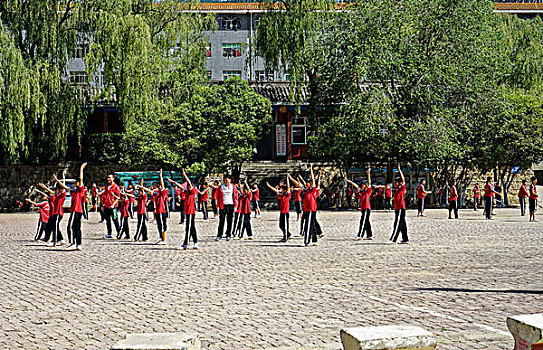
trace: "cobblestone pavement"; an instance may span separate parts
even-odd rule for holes
[[[201,241],[200,251],[180,251],[181,232],[177,213],[171,214],[168,246],[102,239],[106,225],[98,223],[98,214],[92,213],[90,222],[83,223],[84,249],[79,253],[32,242],[37,214],[0,214],[0,306],[0,349],[107,349],[128,333],[196,331],[202,335],[203,347],[213,349],[260,349],[269,348],[300,349],[341,349],[339,330],[345,326],[401,324],[418,325],[436,334],[440,342],[438,349],[513,349],[513,344],[505,323],[507,315],[541,312],[543,305],[542,248],[542,223],[530,223],[515,210],[502,209],[491,222],[483,220],[482,212],[460,211],[460,220],[447,220],[445,210],[427,211],[428,218],[417,218],[415,211],[408,211],[409,245],[384,245],[392,228],[393,212],[372,212],[372,223],[376,240],[353,242],[360,214],[356,212],[319,212],[318,217],[326,235],[317,247],[301,247],[301,237],[281,245],[276,212],[266,212],[261,219],[252,219],[255,241],[214,242],[217,221],[202,222],[198,213],[197,227]],[[157,235],[152,223],[149,229],[154,242]],[[61,224],[65,233],[66,217]]]

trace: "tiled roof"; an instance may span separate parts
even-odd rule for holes
[[[495,9],[498,11],[519,11],[539,12],[543,12],[543,3],[495,3]]]
[[[290,93],[291,89],[289,83],[275,83],[251,83],[250,85],[253,90],[258,93],[269,99],[273,104],[290,104],[291,102]],[[306,102],[307,100],[307,88],[302,86],[301,97],[301,101]]]

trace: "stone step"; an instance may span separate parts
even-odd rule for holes
[[[344,350],[364,350],[368,349],[377,350],[432,350],[436,348],[437,342],[436,337],[431,333],[419,327],[406,325],[393,325],[389,326],[369,327],[346,328],[341,330],[340,335]]]
[[[515,350],[543,350],[543,313],[538,314],[533,314],[512,316],[507,318],[507,325],[515,340]]]
[[[111,350],[200,350],[201,344],[199,335],[195,333],[137,333],[133,334],[127,334],[125,339],[120,341],[111,348]]]

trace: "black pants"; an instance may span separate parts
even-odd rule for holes
[[[179,223],[182,224],[185,222],[186,214],[185,216],[184,205],[185,201],[180,201],[180,209],[181,207],[180,214],[180,219]]]
[[[314,211],[303,212],[303,216],[305,217],[303,229],[304,239],[304,244],[308,244],[312,242],[315,243],[318,241],[317,225],[316,216],[316,212]]]
[[[305,212],[302,212],[302,215],[300,223],[300,236],[304,236],[304,228],[309,217],[309,215],[306,215]]]
[[[183,245],[188,245],[191,238],[194,244],[198,243],[197,234],[195,223],[195,214],[186,214],[185,238]]]
[[[159,234],[159,238],[162,239],[162,238],[161,234],[167,232],[167,213],[157,213],[155,216],[158,232]]]
[[[81,221],[83,214],[81,213],[75,212],[71,212],[70,215],[67,227],[67,231],[68,237],[70,244],[82,245],[81,244],[81,236],[82,238],[81,229]]]
[[[138,220],[137,229],[134,237],[135,241],[140,239],[140,236],[143,241],[148,241],[148,235],[146,223],[147,221],[147,215],[143,214],[139,214],[138,216]]]
[[[289,213],[280,213],[279,222],[279,227],[283,233],[283,239],[286,240],[290,238],[291,234],[289,230]]]
[[[234,213],[234,205],[224,205],[224,208],[219,211],[219,219],[218,232],[217,237],[222,238],[224,230],[224,225],[226,220],[227,226],[225,234],[227,238],[230,238],[232,233],[232,224]]]
[[[129,227],[129,217],[122,217],[121,220],[121,227],[119,232],[117,236],[117,239],[121,239],[123,235],[123,233],[125,234],[125,238],[128,239],[130,238]]]
[[[424,198],[418,198],[417,201],[418,213],[422,214],[424,211]]]
[[[388,210],[392,209],[391,208],[391,197],[385,197],[384,204],[384,208]]]
[[[450,200],[449,203],[449,218],[452,218],[451,215],[454,210],[454,212],[455,218],[458,219],[458,204],[457,200]]]
[[[203,218],[204,220],[208,220],[208,214],[207,201],[203,202],[200,202],[201,206],[201,212],[202,210]]]
[[[52,222],[51,230],[52,241],[56,243],[63,240],[63,238],[62,234],[60,230],[60,223],[63,217],[64,216],[58,215],[52,215],[49,219],[50,222]]]
[[[103,222],[105,220],[104,207],[100,206],[99,205],[98,209],[100,216],[100,221]]]
[[[111,221],[112,223],[112,220],[116,230],[117,235],[120,231],[120,227],[118,219],[114,214],[114,209],[104,207],[103,211],[106,222],[107,234],[110,235],[112,234],[112,230]]]
[[[217,199],[212,199],[212,210],[214,214],[214,216],[217,216],[218,212],[217,201]]]
[[[526,211],[526,199],[523,197],[519,197],[520,208],[521,212],[521,216],[524,216]]]
[[[484,198],[484,205],[485,215],[486,219],[491,219],[492,215],[492,197],[487,197],[489,196],[485,197]]]
[[[393,231],[389,241],[395,242],[397,241],[400,231],[402,234],[402,242],[408,242],[407,228],[406,219],[405,220],[406,214],[406,210],[404,209],[399,209],[395,210],[395,219]]]
[[[45,223],[40,220],[38,222],[35,238],[34,236],[34,240],[39,240],[41,237],[43,232],[45,238],[47,235],[47,223]]]
[[[241,228],[239,237],[242,238],[244,234],[244,232],[247,232],[247,237],[252,237],[251,217],[251,213],[247,213],[249,214],[240,214],[239,222],[242,223],[242,230]]]
[[[233,225],[233,229],[232,236],[236,237],[236,236],[241,238],[241,233],[243,221],[242,214],[237,212],[235,213],[234,214]]]
[[[369,209],[365,209],[361,211],[361,217],[359,227],[359,231],[357,237],[364,237],[365,232],[367,238],[371,238],[372,236],[372,230],[370,222],[370,218],[371,210]]]
[[[301,214],[302,212],[302,201],[295,201],[295,209],[297,214]]]
[[[82,200],[83,215],[82,215],[85,220],[88,220],[88,203],[86,201]]]
[[[130,202],[129,207],[128,209],[130,218],[133,219],[134,217],[134,203],[132,202]]]

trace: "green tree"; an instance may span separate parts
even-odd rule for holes
[[[25,1],[0,1],[0,164],[41,163],[63,159],[67,146],[68,136],[79,137],[84,126],[85,116],[80,107],[83,100],[79,90],[70,84],[64,72],[68,61],[74,57],[78,33],[81,28],[81,13],[71,0],[51,1]]]

